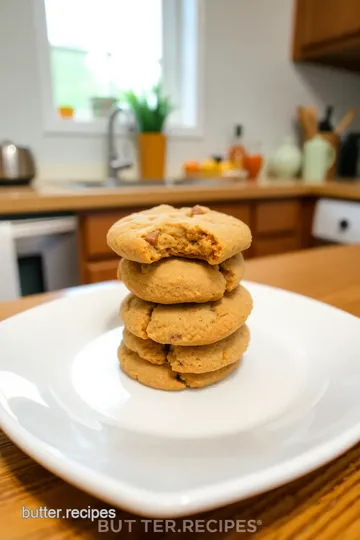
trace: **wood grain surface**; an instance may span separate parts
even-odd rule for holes
[[[208,184],[184,185],[164,185],[140,187],[134,186],[115,188],[91,188],[75,189],[68,185],[54,187],[46,184],[36,187],[8,188],[1,188],[0,197],[0,215],[54,212],[79,212],[83,210],[90,210],[118,208],[125,208],[135,206],[151,206],[163,203],[171,204],[198,203],[208,203],[216,201],[237,200],[276,199],[300,197],[328,197],[360,201],[360,182],[330,182],[317,186],[308,185],[300,180],[278,180],[264,179],[258,182],[237,182],[224,180],[215,185]]]
[[[119,526],[118,520],[134,519],[130,534],[124,521],[122,532],[98,532],[97,523],[87,519],[21,519],[22,506],[35,509],[45,506],[49,509],[84,508],[109,508],[106,504],[57,478],[19,450],[3,433],[0,437],[0,538],[6,540],[37,540],[46,539],[57,540],[106,538],[157,539],[189,538],[218,539],[252,538],[259,540],[360,540],[360,444],[328,465],[292,483],[256,497],[196,516],[200,520],[211,521],[211,528],[218,527],[227,520],[256,520],[257,531],[240,533],[233,530],[227,532],[201,533],[152,532],[155,524],[148,525],[150,532],[146,533],[144,525],[140,518],[118,509],[114,525]],[[321,248],[249,261],[247,265],[247,279],[288,289],[323,301],[360,316],[360,246]],[[13,302],[0,304],[0,320],[23,310],[60,296],[62,292],[53,294],[23,299]],[[183,527],[183,520],[177,518],[175,529]],[[166,526],[160,523],[160,530]]]

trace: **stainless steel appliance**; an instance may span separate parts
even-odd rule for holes
[[[34,158],[30,148],[18,146],[10,141],[3,141],[0,145],[0,185],[25,185],[30,183],[35,176],[36,170]]]
[[[0,301],[11,300],[23,296],[57,290],[78,285],[78,254],[76,233],[77,227],[76,217],[66,217],[17,220],[11,221],[0,221],[0,265],[1,269],[0,292]]]

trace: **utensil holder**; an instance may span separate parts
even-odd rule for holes
[[[338,161],[340,141],[340,136],[335,132],[320,132],[316,134],[320,136],[325,140],[331,144],[335,151],[336,157],[334,162],[332,166],[328,171],[326,177],[327,180],[333,179],[337,173]],[[305,137],[304,142],[309,139],[309,137]]]
[[[332,166],[328,171],[326,176],[327,180],[332,179],[336,176],[338,164],[339,149],[340,141],[340,137],[337,133],[333,132],[320,132],[319,135],[325,140],[330,143],[333,148],[334,148],[336,157],[334,162]]]

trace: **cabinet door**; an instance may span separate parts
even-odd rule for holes
[[[301,249],[301,241],[299,235],[295,234],[288,234],[290,235],[280,236],[281,237],[272,236],[263,238],[259,238],[254,240],[253,251],[253,255],[257,257],[280,254],[299,250]]]
[[[334,42],[339,41],[360,33],[360,0],[298,0],[297,19],[296,23],[298,38],[301,48],[306,49],[318,48]]]
[[[227,214],[231,215],[244,222],[248,225],[250,225],[250,205],[237,202],[231,203],[233,202],[214,202],[207,205],[213,210]]]
[[[117,258],[103,261],[91,262],[85,264],[85,283],[90,284],[106,281],[117,280],[117,271],[120,259],[121,258]]]
[[[300,219],[301,205],[300,201],[286,201],[270,201],[258,203],[256,206],[255,221],[255,230],[258,235],[279,233],[286,232],[291,232],[299,229]]]
[[[90,259],[94,260],[112,256],[114,255],[113,251],[109,248],[106,242],[106,235],[110,227],[118,220],[134,212],[138,212],[145,209],[143,208],[125,208],[119,210],[103,212],[94,212],[89,214],[85,214],[80,217],[80,226],[83,248],[85,259]]]

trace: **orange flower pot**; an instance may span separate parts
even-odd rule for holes
[[[165,176],[166,154],[167,140],[165,135],[161,133],[140,133],[138,136],[138,148],[139,160],[140,178],[143,180],[163,180]]]

